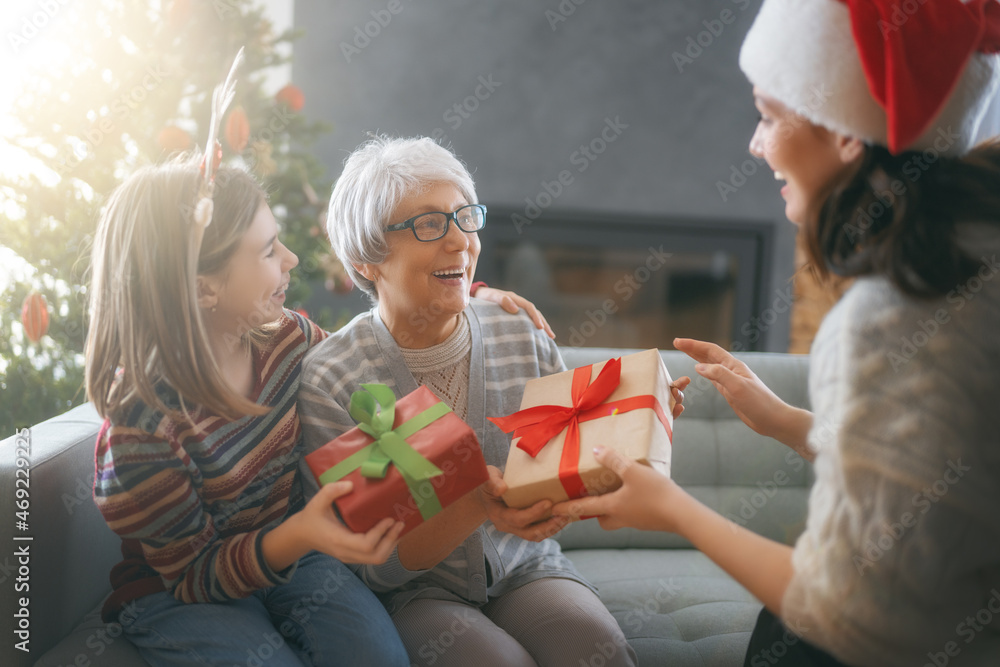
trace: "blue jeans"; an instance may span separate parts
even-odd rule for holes
[[[119,618],[125,635],[138,649],[145,660],[155,667],[190,665],[261,667],[313,665],[409,665],[406,651],[388,614],[372,592],[341,561],[313,551],[301,559],[290,583],[258,591],[248,598],[221,603],[189,604],[178,601],[167,591],[143,597],[125,606]]]

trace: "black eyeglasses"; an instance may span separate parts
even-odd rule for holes
[[[447,234],[450,222],[454,220],[457,227],[462,231],[468,233],[473,233],[485,228],[487,207],[483,205],[478,204],[463,206],[452,213],[438,212],[430,212],[419,215],[400,223],[385,227],[385,231],[399,231],[409,228],[418,241],[427,242],[438,240]]]

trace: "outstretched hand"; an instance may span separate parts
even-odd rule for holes
[[[646,530],[676,531],[676,523],[674,518],[681,509],[678,502],[687,495],[671,479],[651,468],[626,458],[612,449],[600,447],[594,449],[596,461],[617,474],[624,484],[619,489],[605,494],[566,501],[557,504],[551,509],[554,515],[575,518],[597,516],[601,526],[607,530],[630,527]]]
[[[502,308],[512,314],[517,313],[519,309],[523,309],[538,329],[544,330],[549,337],[555,339],[555,334],[540,311],[535,307],[533,303],[513,292],[482,286],[476,292],[476,297],[496,303]]]
[[[746,365],[717,344],[689,339],[678,338],[674,340],[674,347],[699,362],[695,367],[696,372],[710,381],[729,404],[740,419],[757,433],[778,439],[801,452],[806,450],[805,443],[806,435],[811,424],[811,415],[805,411],[790,406],[770,390]]]
[[[366,533],[355,533],[342,523],[332,506],[335,499],[351,492],[353,485],[348,480],[323,485],[297,516],[300,521],[301,534],[310,548],[332,556],[346,563],[377,564],[385,562],[391,554],[397,543],[404,524],[387,517],[383,519]]]
[[[478,491],[488,518],[500,530],[530,541],[538,542],[554,535],[572,520],[565,516],[552,517],[552,502],[547,500],[542,500],[527,508],[521,509],[509,508],[502,498],[508,487],[502,477],[500,470],[494,466],[487,466],[490,479],[481,486]]]

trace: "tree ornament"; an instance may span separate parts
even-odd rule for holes
[[[36,343],[46,334],[49,324],[49,316],[45,297],[40,293],[32,292],[25,299],[22,306],[22,323],[26,335],[32,343]]]
[[[232,151],[238,154],[243,152],[246,148],[249,140],[250,130],[249,122],[245,111],[242,106],[237,106],[230,113],[226,123],[225,134],[226,141]]]
[[[275,96],[276,101],[283,104],[289,108],[292,112],[297,113],[304,107],[304,95],[300,88],[292,84],[288,84],[277,92]]]
[[[168,153],[182,152],[188,150],[193,145],[193,141],[189,133],[174,125],[166,125],[160,132],[157,138],[157,142],[162,149]]]

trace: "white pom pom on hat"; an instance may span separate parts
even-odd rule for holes
[[[964,155],[979,139],[978,130],[1000,83],[1000,2],[993,0],[765,0],[740,51],[740,67],[754,86],[814,123],[844,135],[889,147],[892,152],[930,149],[946,155]]]

